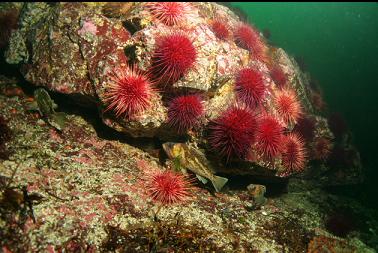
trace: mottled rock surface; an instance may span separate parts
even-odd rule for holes
[[[274,105],[274,94],[279,88],[270,75],[271,64],[280,66],[287,80],[287,86],[295,91],[306,116],[315,118],[315,131],[314,138],[323,137],[332,141],[334,137],[323,115],[321,97],[319,92],[311,88],[311,77],[301,71],[295,60],[282,49],[268,45],[261,36],[265,55],[261,57],[238,46],[232,38],[223,40],[216,37],[210,25],[213,18],[226,20],[231,30],[240,23],[240,18],[226,7],[213,3],[202,3],[190,4],[190,16],[175,28],[165,25],[154,17],[145,3],[58,3],[54,4],[40,3],[27,3],[18,7],[21,11],[19,22],[19,29],[12,33],[8,49],[5,55],[6,61],[11,64],[19,64],[20,69],[26,80],[35,85],[45,87],[52,91],[68,95],[80,105],[97,109],[103,122],[112,128],[136,137],[156,137],[162,140],[194,142],[212,151],[207,142],[207,128],[209,121],[213,120],[236,101],[234,89],[235,73],[243,67],[252,66],[262,73],[266,89],[265,98],[259,110],[270,114],[279,119],[289,132],[296,126],[284,123]],[[118,66],[134,65],[144,71],[149,71],[156,40],[163,35],[169,34],[173,31],[187,34],[197,51],[196,61],[193,67],[169,89],[160,88],[150,101],[151,106],[136,118],[116,117],[112,110],[107,110],[106,97],[110,80],[110,73]],[[200,93],[204,99],[205,114],[197,127],[187,132],[184,139],[167,125],[167,104],[176,94],[189,91]],[[224,161],[215,156],[214,163],[219,164],[219,172],[279,177],[290,175],[283,166],[280,157],[268,162],[255,152],[256,147],[252,146],[253,161],[240,166],[225,166]],[[349,166],[350,173],[343,176],[341,172],[330,171],[328,166],[320,166],[324,184],[348,184],[361,182],[362,178],[361,165],[357,153],[353,166]],[[308,159],[312,160],[313,142],[307,142]]]
[[[192,201],[182,205],[162,208],[158,216],[159,221],[154,221],[152,213],[157,207],[142,194],[143,190],[138,179],[141,175],[141,167],[161,167],[159,160],[140,149],[118,141],[100,138],[90,123],[81,116],[69,113],[67,125],[61,133],[49,125],[38,114],[26,110],[27,104],[33,99],[18,92],[8,98],[0,94],[0,111],[12,132],[12,138],[6,144],[10,152],[9,160],[0,160],[0,246],[4,252],[64,251],[107,252],[113,250],[131,252],[149,252],[154,248],[158,251],[211,252],[316,252],[319,243],[329,249],[355,249],[350,252],[375,252],[361,241],[369,242],[371,248],[378,245],[366,238],[374,238],[376,224],[368,210],[364,209],[356,202],[329,194],[302,180],[290,183],[289,192],[273,198],[269,194],[271,186],[267,186],[267,202],[254,207],[255,202],[245,186],[231,187],[238,183],[230,181],[230,187],[221,193],[212,194],[198,181]],[[336,208],[342,209],[347,206],[353,209],[358,222],[369,222],[361,224],[345,238],[337,237],[326,231],[325,218]],[[18,87],[3,84],[0,91],[9,91]]]

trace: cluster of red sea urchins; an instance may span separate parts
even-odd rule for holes
[[[106,94],[106,102],[108,102],[108,109],[113,109],[118,117],[123,116],[131,119],[143,112],[149,107],[151,98],[156,90],[153,86],[159,86],[164,88],[169,87],[183,76],[194,66],[197,56],[197,52],[192,40],[183,32],[171,32],[173,33],[163,35],[156,38],[155,48],[151,58],[151,65],[148,71],[148,74],[144,74],[140,71],[129,67],[118,68],[113,71],[108,85],[108,90]],[[200,96],[192,95],[187,95],[176,98],[169,102],[168,117],[168,124],[179,132],[184,132],[192,127],[196,124],[203,113],[203,108]],[[190,7],[188,3],[172,2],[154,2],[146,5],[155,19],[168,26],[175,26],[184,20],[189,14]]]
[[[263,75],[257,68],[247,67],[239,70],[235,75],[235,91],[237,103],[224,110],[217,118],[210,121],[208,139],[209,145],[228,161],[234,158],[245,159],[253,147],[265,160],[271,161],[276,158],[281,158],[283,166],[290,172],[302,171],[306,163],[306,152],[302,138],[299,134],[294,132],[285,134],[287,125],[295,125],[303,115],[302,108],[294,90],[288,89],[286,76],[278,64],[270,68],[270,74],[277,87],[273,100],[278,116],[273,116],[264,111],[263,103],[267,92]],[[149,107],[151,98],[155,91],[154,84],[169,92],[170,87],[194,67],[197,57],[197,49],[187,33],[180,31],[166,34],[157,37],[155,47],[151,59],[151,64],[146,75],[141,71],[127,67],[118,69],[114,72],[110,82],[106,100],[109,104],[108,109],[114,109],[116,116],[125,116],[129,118],[139,114]],[[202,97],[197,94],[187,94],[173,98],[168,104],[168,125],[173,128],[179,133],[184,133],[197,124],[204,113]],[[155,21],[171,27],[178,26],[191,15],[190,11],[193,7],[189,3],[169,2],[155,2],[146,5]],[[255,59],[264,61],[266,45],[256,28],[244,23],[240,23],[233,32],[233,38],[236,45],[251,52]],[[218,39],[226,40],[232,36],[227,22],[220,19],[214,19],[210,24],[210,28]]]
[[[209,126],[210,131],[208,139],[211,147],[225,157],[228,162],[231,158],[246,159],[252,148],[265,160],[270,162],[277,158],[281,158],[282,164],[288,174],[303,170],[306,164],[307,158],[307,154],[304,143],[301,136],[297,133],[289,133],[285,135],[285,128],[296,124],[303,115],[302,108],[294,90],[291,89],[286,86],[287,80],[286,75],[278,65],[271,67],[271,76],[276,83],[277,89],[273,97],[273,103],[277,112],[277,117],[264,112],[262,104],[265,99],[267,89],[262,72],[255,68],[249,67],[240,69],[235,75],[235,93],[238,106],[233,106],[226,110],[217,118],[212,121]],[[234,36],[236,44],[254,53],[257,59],[263,56],[264,43],[256,29],[246,24],[240,24],[234,32]]]

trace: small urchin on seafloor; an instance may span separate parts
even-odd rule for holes
[[[176,129],[179,133],[183,133],[195,125],[203,114],[204,110],[201,99],[199,95],[186,95],[180,96],[175,98],[170,101],[168,111],[168,123],[172,128]]]
[[[172,84],[177,81],[189,71],[194,65],[196,61],[197,57],[197,52],[195,47],[191,39],[185,34],[180,32],[170,34],[161,36],[156,39],[155,49],[153,53],[150,71],[155,79],[158,83],[163,85]]]
[[[116,117],[124,116],[130,119],[134,118],[145,110],[150,106],[150,101],[154,91],[153,84],[148,77],[135,67],[130,67],[126,66],[113,69],[109,75],[109,80],[106,85],[105,98],[104,100],[108,103],[107,110],[114,110]]]
[[[169,170],[160,170],[155,168],[144,172],[142,178],[142,184],[147,195],[153,202],[166,206],[181,203],[191,199],[192,195],[193,188],[192,181],[187,175]]]
[[[214,150],[218,151],[220,155],[226,157],[227,161],[229,161],[231,157],[245,158],[255,140],[255,135],[257,124],[256,116],[249,109],[236,106],[231,106],[218,117],[209,124],[210,133],[208,139],[211,146]]]

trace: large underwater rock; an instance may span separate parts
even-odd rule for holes
[[[300,125],[300,121],[286,122],[275,104],[275,95],[282,87],[281,80],[274,77],[273,68],[279,68],[285,80],[284,87],[293,91],[301,106],[303,116],[311,121],[312,134],[305,144],[307,160],[318,160],[321,164],[327,159],[315,157],[314,152],[328,153],[332,148],[333,133],[329,129],[327,121],[322,114],[323,104],[319,92],[311,86],[310,77],[301,71],[295,60],[282,49],[271,46],[263,36],[257,32],[260,51],[246,47],[237,42],[235,28],[243,22],[227,7],[213,3],[187,4],[187,17],[182,18],[174,28],[162,22],[147,3],[115,3],[111,4],[97,3],[26,3],[22,8],[19,23],[19,29],[13,32],[6,55],[6,61],[11,64],[17,64],[26,80],[37,86],[42,86],[52,91],[67,95],[83,106],[96,107],[103,122],[110,127],[135,137],[156,137],[163,141],[180,141],[183,137],[208,151],[210,159],[214,162],[216,171],[228,174],[247,174],[268,177],[285,177],[297,172],[285,167],[280,155],[267,159],[257,152],[257,143],[251,145],[248,157],[231,159],[236,165],[219,158],[217,152],[208,142],[208,126],[228,108],[241,102],[236,96],[235,87],[236,74],[241,68],[252,67],[259,71],[263,79],[265,87],[264,98],[255,113],[262,115],[265,113],[273,116],[280,122],[287,132],[306,132],[307,124]],[[196,59],[194,64],[186,73],[169,85],[158,86],[149,102],[149,106],[136,117],[117,116],[114,110],[108,108],[110,102],[107,99],[112,71],[122,66],[132,66],[148,73],[153,72],[154,53],[161,37],[173,33],[184,33],[190,38],[196,51]],[[196,126],[181,135],[168,124],[168,106],[171,99],[180,94],[186,94],[191,92],[200,94],[204,105],[204,113]],[[327,177],[328,166],[321,166],[320,174],[309,171],[310,175],[319,174],[328,179],[321,181],[327,184],[344,184],[361,182],[361,168],[357,156],[352,177],[340,175]],[[230,35],[226,38],[218,38],[212,26],[213,20],[226,20]],[[317,144],[318,139],[327,139],[323,146]]]

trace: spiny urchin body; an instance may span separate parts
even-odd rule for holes
[[[290,174],[294,172],[298,172],[303,171],[306,164],[307,157],[307,153],[305,149],[303,140],[302,139],[299,134],[293,133],[289,133],[289,134],[285,136],[283,143],[282,156],[282,163],[284,167],[286,170],[286,174]]]
[[[273,117],[269,115],[265,115],[260,119],[258,128],[257,132],[256,143],[256,147],[259,152],[266,159],[271,160],[279,155],[281,151],[282,147],[283,132],[283,128],[279,122]]]
[[[149,81],[148,76],[145,75],[140,71],[133,67],[124,67],[120,68],[116,68],[111,72],[105,95],[105,101],[108,103],[107,110],[113,109],[117,117],[124,116],[128,118],[132,118],[138,115],[149,107],[151,98],[153,93],[152,82]]]
[[[280,88],[285,88],[287,81],[287,77],[285,73],[284,73],[282,69],[278,64],[274,64],[271,68],[270,70],[270,74],[275,84]]]
[[[184,96],[180,96],[175,98],[170,102],[168,110],[168,124],[175,129],[180,133],[184,132],[192,127],[197,123],[199,119],[203,114],[204,110],[201,99],[198,95],[188,95]]]
[[[252,68],[243,68],[236,74],[235,89],[238,100],[241,101],[251,108],[255,108],[262,101],[264,94],[265,90],[265,86],[263,77],[260,71]]]
[[[213,31],[217,38],[221,39],[222,40],[226,40],[228,37],[229,39],[230,33],[229,28],[226,22],[222,21],[223,20],[216,19],[211,22],[211,30]]]
[[[190,7],[188,3],[182,2],[152,2],[147,4],[147,6],[149,9],[153,17],[168,26],[178,25],[188,19],[190,15]]]
[[[248,50],[253,53],[253,54],[257,60],[258,59],[263,60],[264,52],[265,45],[256,28],[255,28],[250,25],[243,23],[237,26],[234,32],[235,43],[240,47]]]
[[[190,179],[185,175],[168,170],[161,170],[155,169],[144,173],[142,180],[143,182],[143,186],[146,192],[148,197],[153,201],[160,204],[165,205],[170,205],[179,203],[183,202],[187,200],[191,197],[192,184]]]
[[[313,149],[313,157],[318,160],[323,160],[323,161],[327,160],[332,150],[333,146],[331,142],[328,138],[322,137],[320,137],[314,140]]]
[[[255,139],[255,135],[257,124],[256,116],[250,111],[248,109],[232,106],[224,112],[218,118],[211,122],[209,127],[210,131],[209,138],[209,142],[213,149],[217,150],[221,155],[227,158],[227,162],[232,157],[244,158],[248,152]]]
[[[313,140],[315,133],[315,125],[316,123],[314,118],[309,116],[302,115],[302,116],[298,121],[293,130],[301,135],[307,142],[311,142]]]
[[[175,82],[188,72],[190,68],[192,68],[196,60],[197,54],[196,49],[192,42],[186,34],[180,33],[173,33],[175,34],[166,35],[158,38],[156,43],[155,50],[152,57],[151,72],[161,85],[171,84]]]
[[[280,116],[287,125],[296,123],[301,116],[302,114],[302,108],[300,103],[297,98],[296,93],[291,89],[286,88],[286,89],[281,90],[277,91],[274,98],[277,111]]]

